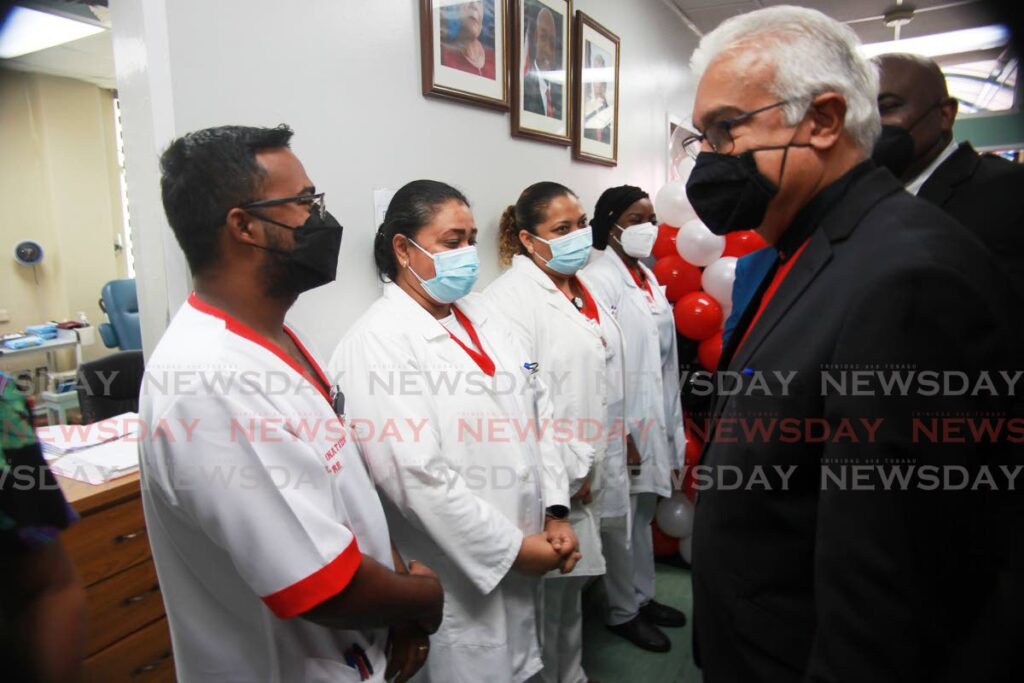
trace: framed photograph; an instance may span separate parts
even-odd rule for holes
[[[571,0],[510,0],[510,14],[513,18],[511,76],[512,89],[511,108],[511,131],[513,135],[564,145],[571,143],[571,111],[572,107],[570,58],[571,52]]]
[[[574,91],[573,157],[577,159],[612,166],[617,165],[618,141],[619,60],[620,39],[582,11],[577,11],[575,18],[573,79],[576,85]]]
[[[505,111],[509,105],[508,77],[506,41],[506,12],[504,0],[420,0],[422,90],[424,95],[445,98]]]

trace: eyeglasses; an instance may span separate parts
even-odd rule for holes
[[[745,121],[762,112],[787,104],[790,100],[783,100],[727,119],[725,119],[712,123],[703,134],[694,134],[684,139],[681,144],[690,158],[696,159],[705,140],[714,152],[721,154],[727,154],[732,151],[734,142],[731,131],[733,127]]]
[[[321,220],[326,216],[325,193],[318,193],[316,194],[305,194],[250,202],[240,206],[243,209],[266,208],[291,203],[295,203],[308,206],[311,214],[316,214]]]

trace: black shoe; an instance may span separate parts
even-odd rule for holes
[[[626,623],[606,627],[612,632],[624,638],[640,648],[648,651],[662,653],[671,650],[671,642],[665,634],[641,615],[639,615]]]
[[[685,626],[687,619],[685,614],[679,610],[657,602],[653,600],[640,608],[640,614],[653,624],[661,627],[676,628]]]

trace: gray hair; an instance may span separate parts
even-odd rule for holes
[[[789,101],[783,109],[786,125],[796,125],[804,115],[813,98],[824,92],[831,91],[844,95],[847,105],[845,128],[859,147],[869,155],[881,131],[877,101],[879,82],[877,66],[858,53],[859,40],[849,27],[815,10],[792,6],[776,6],[738,15],[727,20],[703,37],[689,64],[698,79],[714,60],[725,53],[737,56],[751,66],[767,63],[774,68],[773,82],[769,86],[776,97]]]

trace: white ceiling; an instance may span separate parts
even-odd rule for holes
[[[0,67],[46,74],[86,81],[106,89],[116,89],[111,33],[109,29],[109,15],[106,7],[99,6],[91,7],[86,3],[73,0],[26,0],[18,4],[105,26],[107,30],[91,36],[12,59],[0,60]]]

